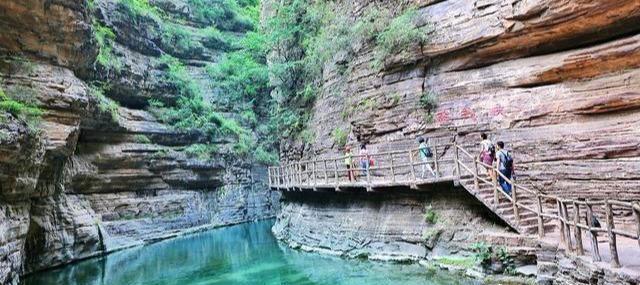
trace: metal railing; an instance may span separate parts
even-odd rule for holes
[[[569,251],[584,255],[583,232],[587,234],[590,241],[590,251],[594,261],[601,261],[598,245],[598,233],[606,233],[607,239],[611,253],[611,263],[613,267],[621,267],[618,253],[617,238],[622,237],[636,240],[640,247],[640,202],[626,202],[608,199],[596,201],[567,199],[533,190],[504,175],[494,166],[485,164],[459,144],[455,143],[429,145],[433,156],[426,159],[419,154],[420,148],[383,152],[366,155],[355,155],[290,162],[268,169],[270,188],[293,190],[328,188],[340,189],[351,187],[362,187],[371,192],[373,188],[380,187],[409,186],[414,189],[421,185],[450,181],[457,181],[469,192],[490,208],[513,227],[521,232],[523,216],[535,217],[537,224],[536,232],[540,238],[544,238],[548,232],[545,225],[556,220],[560,230],[560,241]],[[491,169],[511,187],[511,195],[504,191],[495,179],[481,177],[479,167]],[[500,201],[505,198],[514,215],[508,215],[498,210],[498,206],[504,206]],[[483,197],[482,185],[488,185],[493,193],[491,198]],[[371,158],[375,164],[367,168],[359,167],[359,161],[369,161]],[[436,175],[431,175],[429,170],[422,167],[427,165],[431,165]],[[595,220],[604,221],[598,228]],[[622,220],[633,215],[633,221]],[[598,215],[604,215],[604,219],[597,219]]]

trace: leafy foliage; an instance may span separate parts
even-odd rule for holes
[[[122,69],[122,63],[116,55],[114,55],[113,48],[113,43],[117,37],[111,28],[103,25],[94,20],[93,25],[94,34],[99,48],[99,52],[96,58],[96,62],[102,66],[107,70],[110,70],[118,72]]]
[[[209,159],[214,155],[218,153],[219,149],[217,145],[211,144],[194,144],[185,148],[185,152],[189,157],[194,158],[203,159],[201,160]]]
[[[471,248],[474,252],[474,257],[476,261],[485,267],[487,267],[494,261],[499,261],[503,264],[504,268],[504,272],[512,275],[516,273],[515,261],[508,252],[504,246],[501,246],[496,248],[484,242],[480,242],[472,244]]]
[[[341,128],[337,127],[339,128],[335,128],[332,132],[332,136],[335,144],[336,145],[339,147],[343,147],[345,146],[347,142],[348,134],[346,131]]]
[[[420,99],[420,103],[421,107],[425,109],[430,112],[431,112],[437,108],[438,104],[438,98],[436,94],[432,92],[428,91],[421,93]]]
[[[240,1],[232,0],[188,0],[188,4],[192,7],[196,20],[207,25],[214,25],[220,29],[240,32],[245,31],[252,30],[257,19],[256,13],[259,2],[255,0],[244,0]]]
[[[119,119],[119,115],[118,111],[119,105],[113,100],[105,96],[104,94],[106,87],[90,86],[89,95],[97,99],[98,103],[98,108],[100,112],[104,113],[108,113],[112,122],[117,122]]]
[[[162,45],[168,49],[169,48],[178,54],[185,55],[197,54],[203,48],[202,44],[198,41],[194,39],[194,35],[186,29],[181,25],[170,23],[165,23],[163,27],[163,31],[161,37]]]
[[[141,18],[146,17],[152,18],[156,20],[159,20],[162,13],[161,10],[154,6],[149,3],[149,0],[119,0],[119,4],[123,6],[126,10],[131,18],[138,22]]]
[[[424,216],[425,222],[429,222],[427,223],[433,224],[437,223],[438,219],[438,215],[433,208],[432,205],[430,205],[425,207],[425,211]]]
[[[411,8],[405,11],[400,15],[392,19],[385,27],[375,38],[376,45],[374,49],[374,67],[381,67],[387,57],[397,52],[404,50],[413,44],[423,45],[427,40],[427,33],[418,27],[416,19],[418,15],[415,9]]]
[[[43,113],[41,109],[36,106],[33,102],[21,102],[17,100],[10,98],[0,87],[0,110],[6,112],[10,113],[15,116],[20,118],[25,119],[39,118]]]

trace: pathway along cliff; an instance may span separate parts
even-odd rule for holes
[[[167,0],[5,0],[0,2],[0,147],[0,284],[19,284],[24,276],[39,276],[43,270],[186,234],[278,216],[272,232],[286,244],[297,249],[358,258],[412,261],[454,268],[477,276],[480,271],[493,278],[536,272],[540,284],[638,284],[637,251],[640,171],[640,2],[636,0],[451,0],[441,1]],[[416,181],[406,166],[390,176],[394,185],[342,185],[329,179],[343,180],[345,148],[355,153],[363,143],[371,155],[413,149],[422,135],[433,145],[450,145],[434,151],[438,159],[450,160],[439,165],[440,180]],[[456,164],[454,145],[464,146],[473,158],[482,132],[495,142],[504,141],[514,156],[517,176],[516,194],[536,193],[518,201],[497,195],[493,185],[481,181],[472,158]],[[395,157],[376,157],[373,167],[392,167]],[[370,173],[371,182],[386,182],[381,168]],[[310,188],[301,179],[300,170],[315,177]],[[269,190],[269,176],[278,180],[277,191]],[[266,169],[280,161],[277,174]],[[597,233],[598,242],[591,246],[592,233]]]

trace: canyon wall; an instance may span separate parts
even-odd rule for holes
[[[504,141],[513,154],[518,182],[538,191],[569,198],[613,199],[640,201],[640,2],[631,0],[570,1],[566,0],[496,0],[396,1],[341,0],[339,12],[357,20],[369,6],[388,7],[396,16],[409,6],[416,7],[418,24],[429,37],[425,45],[414,44],[397,54],[386,58],[382,69],[374,68],[374,43],[370,42],[357,48],[352,59],[345,63],[344,57],[334,57],[340,61],[326,63],[321,92],[314,103],[308,128],[316,138],[314,142],[299,142],[284,146],[286,158],[339,156],[344,152],[333,135],[338,128],[348,133],[347,145],[355,149],[361,144],[366,144],[370,153],[379,152],[417,147],[416,138],[423,135],[438,143],[457,142],[464,145],[478,145],[480,133],[487,132],[493,141]],[[320,239],[314,235],[328,226],[324,223],[305,223],[306,218],[327,215],[338,224],[351,217],[350,206],[337,207],[344,210],[329,213],[327,207],[318,207],[315,199],[291,199],[285,195],[284,210],[274,229],[285,240],[292,240],[303,246],[350,251],[340,239]],[[417,238],[420,211],[425,211],[419,207],[372,214],[380,220],[390,220],[400,226],[406,221],[395,220],[395,216],[414,215],[409,219],[416,228],[406,236]],[[371,234],[372,243],[385,242],[385,238],[396,235],[396,228],[388,227],[388,231]],[[437,108],[427,111],[420,104],[421,98],[428,95],[437,97]],[[332,231],[350,233],[359,222],[354,221]],[[337,193],[327,201],[344,198],[349,203],[358,204],[353,197],[346,198]],[[295,220],[308,227],[296,227],[290,220]],[[631,219],[631,212],[616,213]],[[395,204],[395,200],[389,198],[388,204]]]
[[[434,188],[424,189],[420,192],[410,191],[395,191],[391,193],[359,193],[285,192],[283,205],[273,228],[275,236],[293,248],[352,258],[366,258],[374,260],[411,261],[454,255],[465,256],[472,252],[472,244],[484,241],[511,247],[511,254],[517,256],[518,264],[527,264],[535,260],[534,254],[537,243],[534,239],[521,238],[493,216],[493,214],[463,189],[443,185]]]
[[[167,82],[168,67],[160,60],[162,55],[170,54],[186,63],[187,72],[208,95],[212,93],[204,71],[206,64],[215,64],[224,51],[205,43],[203,38],[196,38],[197,48],[188,52],[161,45],[158,19],[151,17],[129,17],[122,1],[54,1],[30,0],[26,1],[1,1],[0,6],[0,56],[0,86],[8,97],[37,106],[44,112],[38,120],[29,121],[7,112],[0,112],[0,284],[18,284],[21,275],[119,249],[202,229],[273,217],[279,206],[279,193],[267,190],[265,167],[226,152],[228,141],[219,141],[220,152],[209,157],[194,157],[186,151],[187,146],[204,141],[203,134],[182,132],[160,122],[147,109],[148,98],[170,103],[178,97],[178,90]],[[193,19],[189,5],[183,1],[152,1],[168,19],[187,18],[174,24],[189,31],[200,28],[202,24]],[[114,33],[110,49],[111,60],[119,65],[117,72],[97,63],[100,47],[96,35],[98,27],[106,27]],[[95,94],[94,85],[110,85],[103,95]]]

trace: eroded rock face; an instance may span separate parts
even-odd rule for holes
[[[273,217],[279,208],[279,193],[267,190],[265,167],[224,152],[203,160],[186,154],[185,147],[205,141],[202,134],[181,132],[156,120],[146,109],[150,98],[170,104],[179,96],[178,90],[166,82],[167,66],[159,59],[162,54],[170,54],[187,62],[189,73],[207,96],[214,95],[204,71],[207,64],[213,64],[223,51],[205,43],[185,52],[163,44],[159,24],[152,16],[133,20],[118,0],[91,1],[96,6],[90,11],[86,1],[21,1],[2,1],[0,9],[0,87],[10,97],[39,107],[43,112],[38,124],[8,112],[0,111],[0,284],[18,284],[21,275],[135,245],[143,244],[199,230]],[[98,47],[93,32],[97,20],[116,34],[112,56],[122,64],[119,71],[106,70],[95,63]],[[175,17],[192,18],[185,1],[150,1]],[[95,89],[106,82],[111,87],[104,95],[120,104],[114,108],[104,108],[105,99],[96,95]],[[189,30],[206,24],[188,21],[175,24]],[[195,42],[205,42],[204,38],[194,38]],[[220,142],[221,149],[227,143],[223,138]]]
[[[533,189],[564,197],[582,197],[596,199],[640,200],[640,177],[637,170],[640,159],[640,92],[640,2],[623,0],[580,1],[512,0],[476,0],[472,1],[405,1],[400,4],[392,1],[375,1],[376,5],[392,5],[392,11],[409,4],[416,4],[421,24],[431,26],[427,43],[386,59],[384,70],[372,69],[372,48],[366,45],[358,50],[346,69],[353,71],[342,76],[328,63],[321,95],[316,99],[309,127],[316,137],[316,143],[285,145],[285,156],[294,159],[301,157],[338,156],[344,152],[335,144],[332,133],[337,127],[349,132],[348,143],[353,148],[365,143],[370,153],[415,147],[417,136],[431,137],[434,143],[456,142],[467,145],[477,145],[481,132],[487,132],[493,141],[504,140],[514,156],[517,180]],[[306,227],[289,226],[284,240],[294,237],[299,246],[343,249],[345,244],[340,240],[321,239],[314,235],[327,226],[305,223]],[[312,199],[284,201],[284,213],[301,220],[325,214],[326,208],[318,207]],[[358,17],[364,7],[375,2],[374,1],[344,1],[343,12]],[[430,93],[438,99],[438,106],[431,113],[419,106],[421,97]],[[349,214],[339,213],[335,219],[337,224]],[[378,219],[393,219],[395,214],[387,213]],[[443,156],[453,156],[448,150]],[[395,234],[394,228],[386,233]]]
[[[400,192],[392,194],[375,193],[371,194],[327,193],[303,193],[285,192],[285,202],[273,228],[274,235],[291,246],[305,250],[336,254],[348,257],[362,257],[380,260],[419,260],[429,256],[464,255],[471,251],[469,245],[475,242],[488,240],[486,235],[509,234],[507,227],[493,224],[487,210],[461,189],[442,187],[419,193]],[[425,221],[425,213],[427,206],[436,217],[430,221]]]

